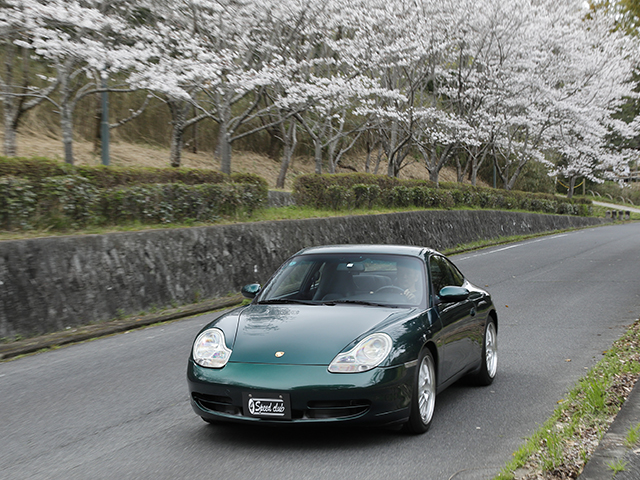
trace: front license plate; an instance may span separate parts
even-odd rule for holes
[[[291,420],[291,412],[290,399],[288,394],[270,393],[243,393],[243,399],[244,415],[250,417],[270,419],[280,419]]]

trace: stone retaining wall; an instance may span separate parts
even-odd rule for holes
[[[166,306],[189,303],[206,298],[220,297],[239,290],[243,284],[264,281],[289,256],[305,246],[325,244],[358,243],[411,244],[443,249],[477,240],[579,227],[603,223],[603,219],[493,211],[422,211],[390,214],[254,223],[207,227],[32,239],[0,242],[0,337],[27,336],[46,333]]]

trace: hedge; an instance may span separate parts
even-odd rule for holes
[[[30,227],[30,219],[36,210],[37,204],[37,199],[32,186],[27,180],[11,176],[0,177],[0,225],[5,229],[14,229],[12,228],[26,229]]]
[[[265,180],[254,174],[235,174],[227,176],[219,172],[195,169],[92,167],[75,167],[44,159],[9,159],[0,157],[0,228],[5,230],[38,228],[73,229],[89,225],[112,225],[130,222],[151,224],[196,221],[214,221],[223,216],[236,215],[242,211],[250,213],[267,204],[268,186]]]
[[[100,200],[100,211],[110,223],[119,223],[131,221],[139,221],[143,223],[169,223],[189,221],[214,221],[225,215],[233,215],[242,209],[251,212],[264,204],[266,197],[254,184],[209,184],[192,186],[174,183],[106,190]]]
[[[570,200],[546,194],[499,190],[455,183],[441,183],[439,187],[432,182],[417,180],[404,180],[369,174],[340,174],[326,175],[312,174],[297,177],[294,183],[293,195],[297,204],[318,208],[340,209],[351,208],[372,208],[378,206],[394,208],[416,207],[445,209],[465,207],[508,210],[513,209],[549,213],[587,216],[592,213],[591,201],[587,199],[578,199]]]
[[[216,183],[223,183],[229,181],[228,177],[219,171],[189,168],[122,167],[92,166],[75,166],[44,158],[35,157],[31,158],[9,157],[0,157],[0,177],[13,176],[39,182],[45,178],[69,175],[76,175],[84,177],[96,188],[109,188],[141,184],[180,183],[190,185]]]

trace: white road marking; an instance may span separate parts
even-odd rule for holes
[[[511,245],[493,250],[480,252],[475,254],[456,259],[456,261],[460,261],[481,256],[492,254],[500,252],[530,244],[545,241],[550,239],[554,239],[564,237],[569,235],[568,233],[566,234],[562,234],[556,235],[549,237],[545,237],[521,243],[515,245]]]

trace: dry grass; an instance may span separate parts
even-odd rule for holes
[[[164,147],[131,143],[113,140],[110,146],[110,164],[116,166],[134,166],[165,167],[169,166],[169,149]],[[64,153],[61,140],[43,129],[39,131],[30,127],[29,131],[25,129],[18,135],[18,155],[26,157],[39,156],[63,161]],[[255,173],[266,179],[270,187],[274,189],[280,169],[280,162],[258,153],[234,151],[232,159],[232,172]],[[99,165],[101,161],[100,153],[95,154],[92,141],[76,140],[73,145],[75,163],[79,165]],[[211,152],[202,152],[195,154],[185,150],[182,157],[182,165],[186,167],[219,169],[220,165]],[[302,174],[314,173],[315,168],[314,161],[309,157],[296,157],[289,168],[284,188],[290,190],[295,177]],[[422,164],[415,162],[406,166],[400,173],[400,178],[413,179],[428,179],[428,172]],[[339,168],[338,173],[346,173],[355,171],[365,172],[365,158],[351,157],[344,161],[346,168]],[[440,181],[456,181],[455,170],[444,168],[440,175]],[[380,165],[381,174],[385,172],[385,165]],[[4,140],[0,131],[0,141]]]

